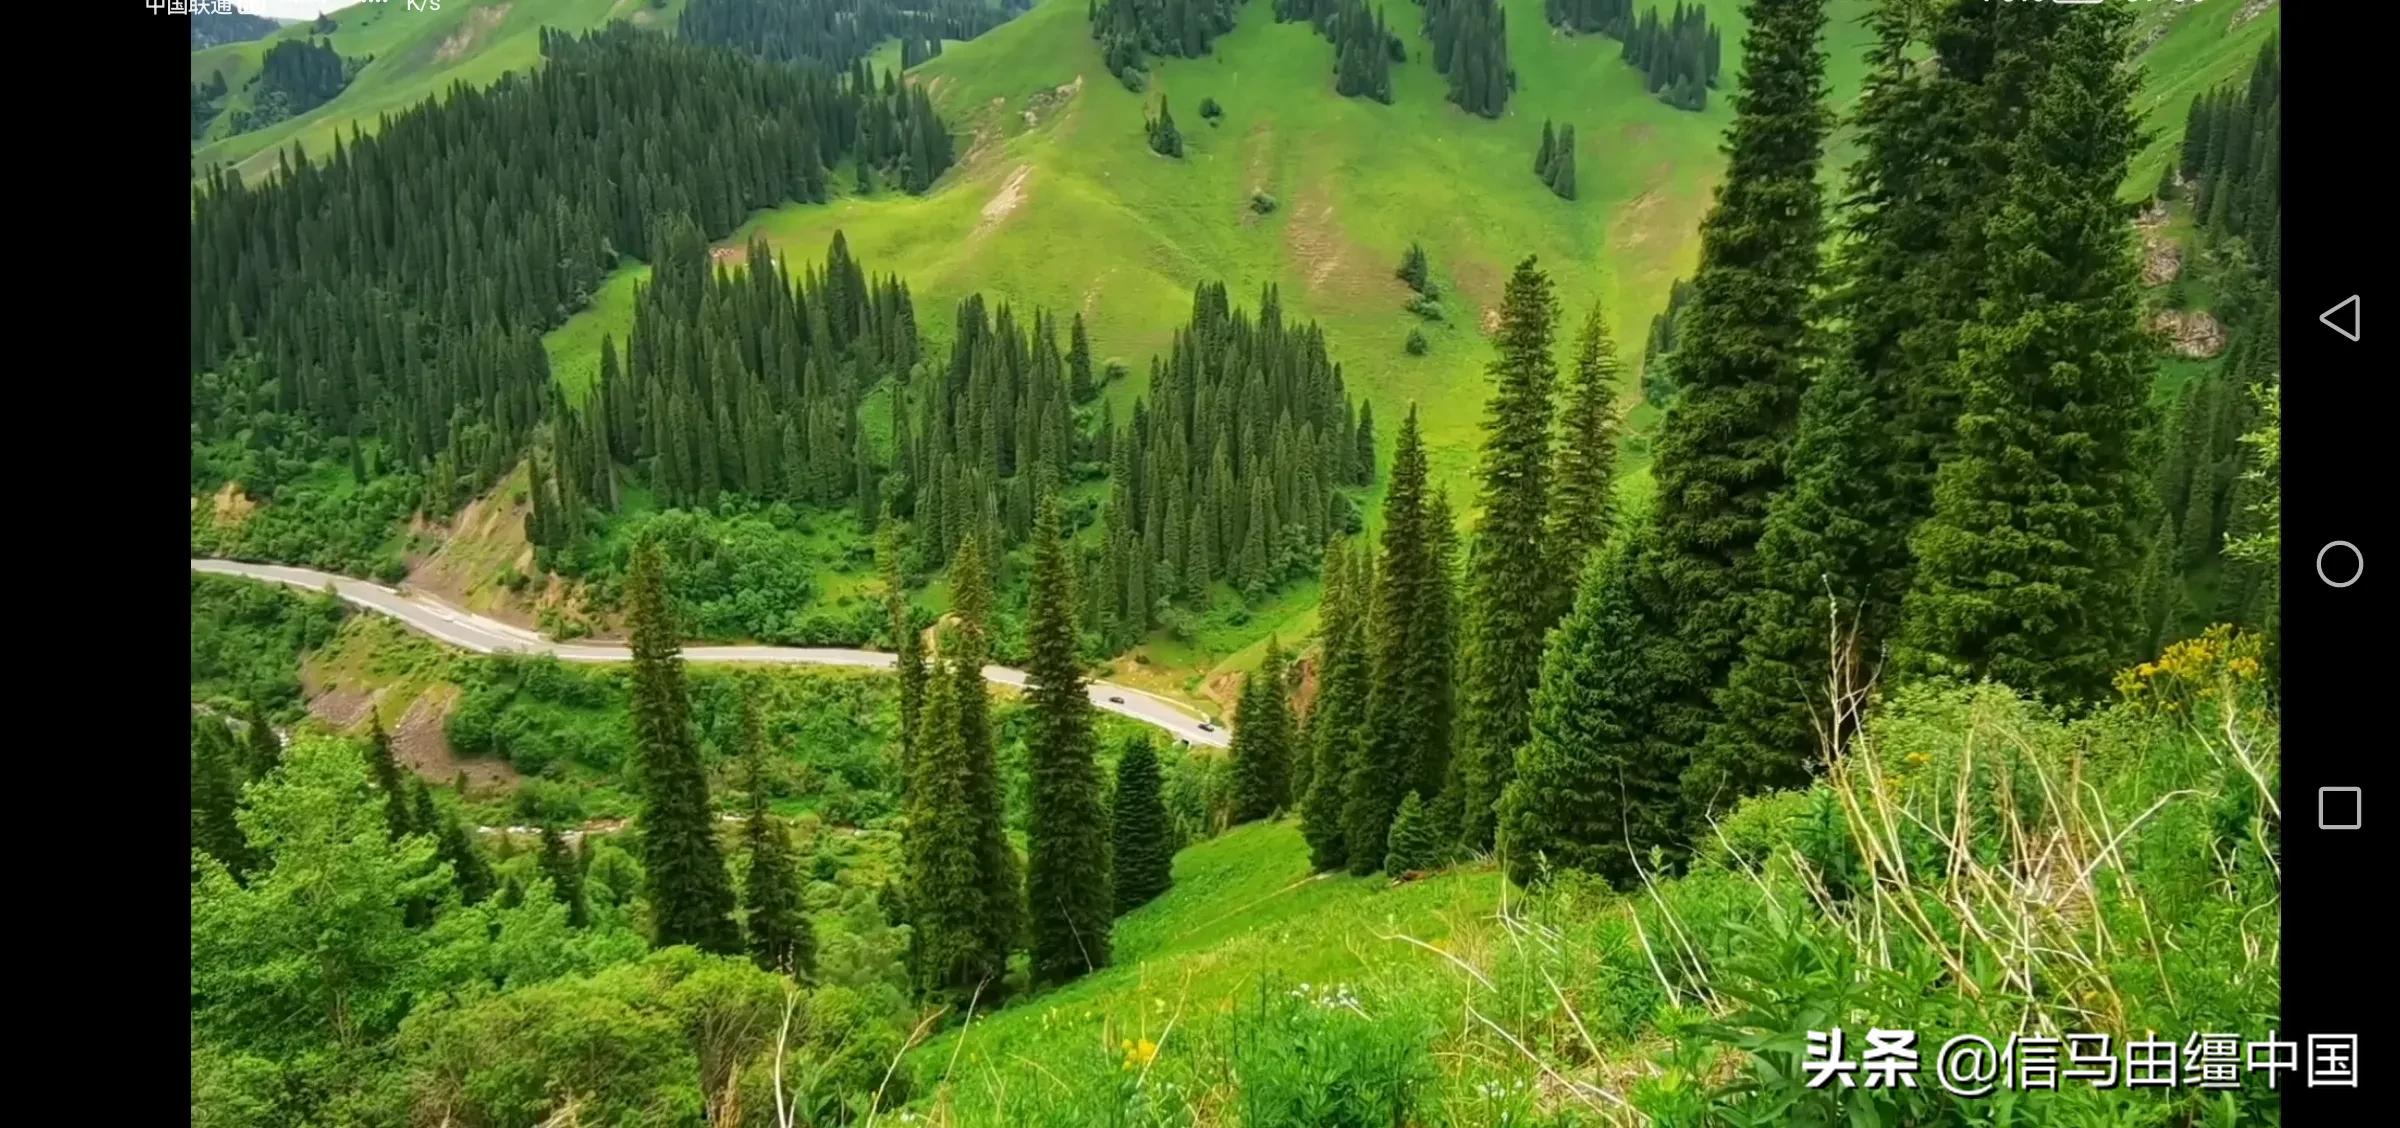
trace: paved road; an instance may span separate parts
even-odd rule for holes
[[[273,582],[319,592],[330,586],[344,601],[397,619],[411,628],[443,642],[477,653],[551,654],[565,661],[606,663],[630,660],[629,648],[617,642],[553,642],[538,633],[459,609],[423,593],[398,590],[371,582],[298,567],[195,558],[189,564],[193,571]],[[1227,747],[1230,737],[1222,726],[1201,730],[1202,718],[1178,703],[1132,688],[1094,681],[1087,689],[1096,708],[1151,724],[1179,740],[1212,747]],[[696,645],[684,647],[683,656],[691,662],[823,665],[889,669],[896,661],[890,653],[854,649],[765,646]],[[986,681],[1020,688],[1027,681],[1024,671],[998,666],[984,667]]]

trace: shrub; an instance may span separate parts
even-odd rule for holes
[[[1255,213],[1263,215],[1273,213],[1279,206],[1278,200],[1273,196],[1263,191],[1254,191],[1250,200],[1250,206]]]
[[[1212,97],[1204,97],[1199,104],[1199,111],[1202,117],[1212,124],[1217,124],[1224,114],[1222,106]]]
[[[1429,348],[1429,344],[1421,329],[1412,328],[1405,342],[1405,350],[1409,356],[1424,356]]]
[[[1425,321],[1440,322],[1445,319],[1445,312],[1440,302],[1434,298],[1423,294],[1417,294],[1407,303],[1406,308]]]

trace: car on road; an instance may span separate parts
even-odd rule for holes
[[[1112,696],[1107,698],[1108,702],[1114,704],[1124,704],[1125,700],[1120,696]]]
[[[1212,732],[1216,731],[1215,726],[1208,722],[1205,721],[1198,723],[1197,728],[1201,731],[1208,732]]]

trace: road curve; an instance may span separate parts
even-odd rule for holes
[[[628,661],[631,653],[624,644],[604,642],[558,643],[532,631],[459,609],[429,595],[305,568],[193,557],[191,571],[277,583],[317,592],[330,587],[344,601],[392,618],[439,641],[477,653],[550,654],[564,661],[603,663]],[[1201,730],[1202,718],[1178,703],[1134,688],[1093,681],[1087,690],[1096,708],[1144,722],[1195,746],[1226,747],[1230,738],[1222,726]],[[683,648],[683,657],[691,662],[820,665],[889,669],[896,663],[893,654],[868,650],[750,645],[696,645]],[[1016,688],[1027,683],[1023,670],[987,665],[982,672],[987,681]]]

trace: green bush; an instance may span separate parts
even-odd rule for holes
[[[1398,1001],[1378,1000],[1371,1006],[1343,985],[1291,986],[1262,979],[1255,999],[1235,1016],[1230,1035],[1233,1076],[1239,1080],[1235,1103],[1245,1128],[1387,1128],[1412,1122],[1421,1091],[1436,1075],[1427,1049],[1440,1025]]]
[[[1424,356],[1429,348],[1429,342],[1420,329],[1412,328],[1405,342],[1405,350],[1409,356]]]

